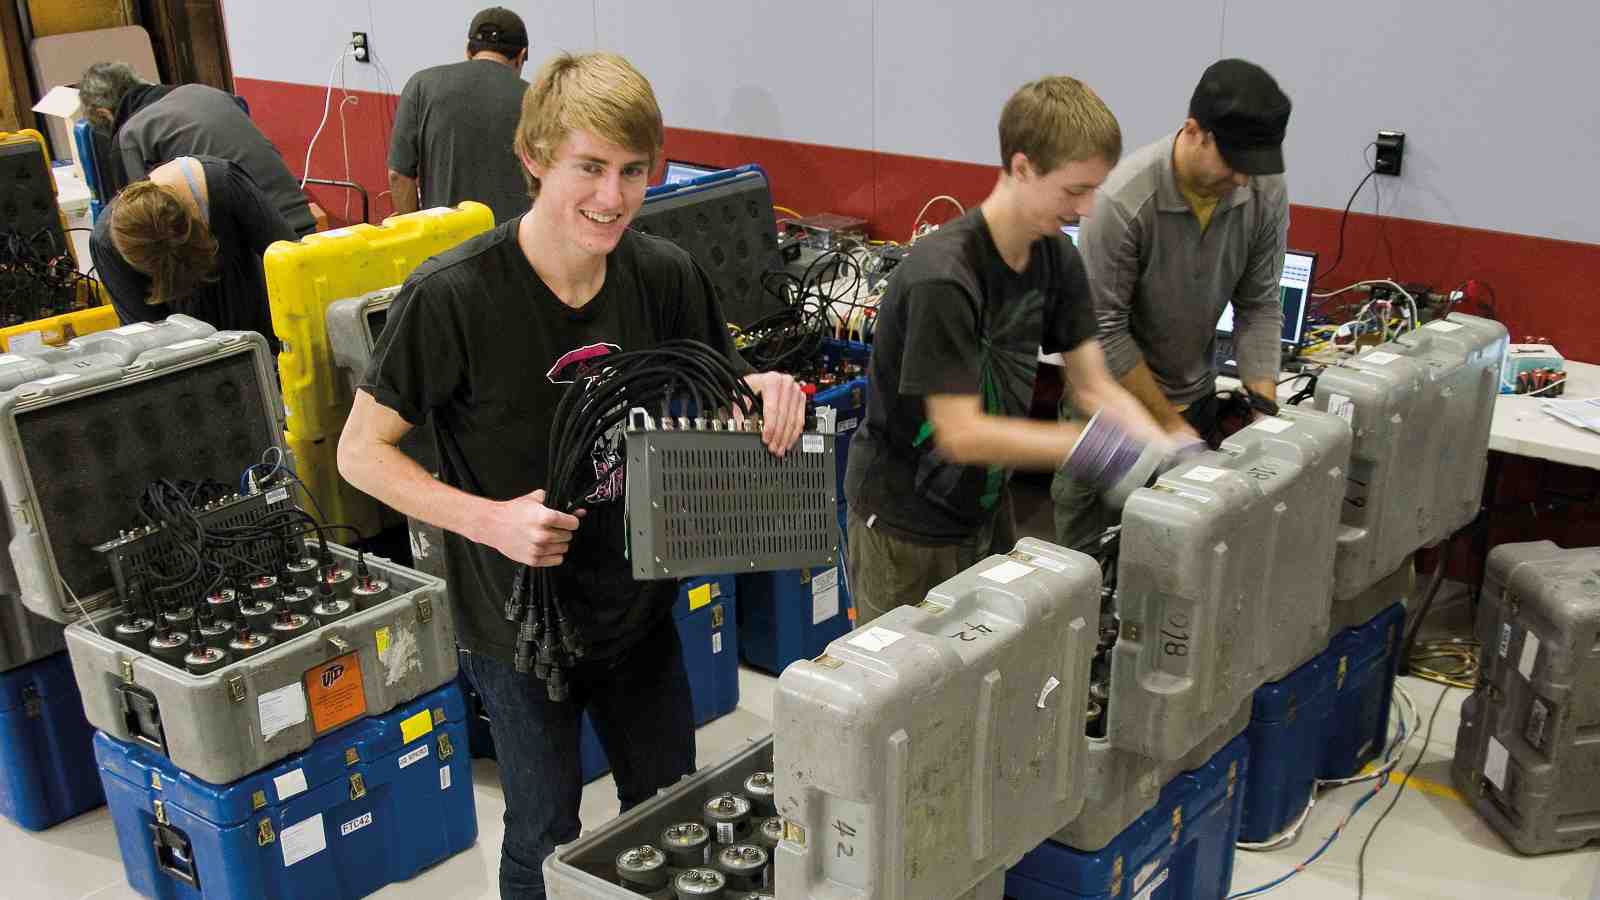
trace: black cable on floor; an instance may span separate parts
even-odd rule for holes
[[[1409,782],[1425,756],[1438,714],[1442,706],[1445,696],[1450,693],[1451,688],[1446,687],[1442,691],[1431,714],[1423,737],[1422,746],[1417,757],[1405,774],[1404,778],[1396,788],[1391,801],[1375,822],[1362,844],[1358,857],[1358,900],[1364,900],[1364,862],[1367,850],[1378,828],[1397,804],[1404,789]]]

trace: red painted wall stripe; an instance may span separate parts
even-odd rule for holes
[[[1600,274],[1600,245],[1490,231],[1467,227],[1352,213],[1346,227],[1344,261],[1320,290],[1367,278],[1392,277],[1446,291],[1472,278],[1478,286],[1462,310],[1474,313],[1491,308],[1515,339],[1549,337],[1568,358],[1600,362],[1600,323],[1588,307]],[[724,167],[758,161],[770,175],[775,202],[806,214],[828,211],[868,219],[875,237],[906,241],[918,210],[934,194],[950,194],[969,207],[987,195],[998,170],[993,166],[679,128],[667,129],[666,157]],[[253,119],[280,148],[305,148],[322,115],[325,87],[237,78],[237,89],[251,104]],[[352,177],[372,192],[374,221],[389,213],[385,159],[394,98],[382,94],[351,91],[357,102],[345,108]],[[1333,261],[1339,238],[1340,210],[1296,205],[1291,210],[1290,246],[1320,252],[1324,268]],[[316,147],[310,170],[318,177],[344,177],[339,115],[342,92],[335,90],[328,123]],[[344,218],[345,193],[320,187],[312,193],[335,220]],[[928,219],[942,222],[956,213],[947,203],[930,209]],[[300,173],[304,150],[286,156],[291,170]]]

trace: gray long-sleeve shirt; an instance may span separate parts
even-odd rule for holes
[[[192,84],[178,87],[158,101],[134,113],[116,132],[115,142],[130,182],[146,178],[149,170],[180,156],[208,156],[232,161],[248,174],[293,230],[302,237],[315,230],[315,221],[303,191],[273,144],[259,131],[231,94],[208,86]]]
[[[1178,187],[1171,159],[1175,136],[1167,136],[1124,157],[1099,190],[1092,215],[1081,224],[1079,248],[1088,270],[1102,345],[1112,374],[1120,378],[1143,360],[1169,400],[1182,406],[1213,392],[1216,374],[1213,359],[1216,324],[1228,302],[1234,305],[1234,344],[1242,380],[1277,376],[1282,323],[1279,282],[1286,246],[1289,207],[1284,176],[1257,176],[1220,199],[1204,232]]]

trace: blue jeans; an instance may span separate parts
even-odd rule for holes
[[[570,699],[560,703],[549,701],[544,683],[530,673],[518,674],[512,665],[480,654],[463,654],[468,676],[480,696],[489,717],[506,805],[499,879],[501,897],[507,900],[541,900],[546,896],[541,866],[557,845],[577,839],[581,828],[579,813],[582,788],[579,753],[580,715],[586,709],[612,768],[623,812],[694,771],[695,749],[690,693],[675,625],[668,615],[646,638],[614,660],[581,664],[569,677]]]

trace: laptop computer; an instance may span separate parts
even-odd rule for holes
[[[667,159],[662,184],[677,184],[690,181],[696,178],[722,170],[721,167],[713,167],[694,163]]]
[[[1296,354],[1304,336],[1311,284],[1314,278],[1317,256],[1314,252],[1290,250],[1286,254],[1280,281],[1280,301],[1283,312],[1283,320],[1280,347],[1280,368]],[[1217,323],[1214,357],[1217,370],[1223,375],[1236,376],[1238,371],[1234,351],[1234,335],[1233,308],[1230,302]]]

